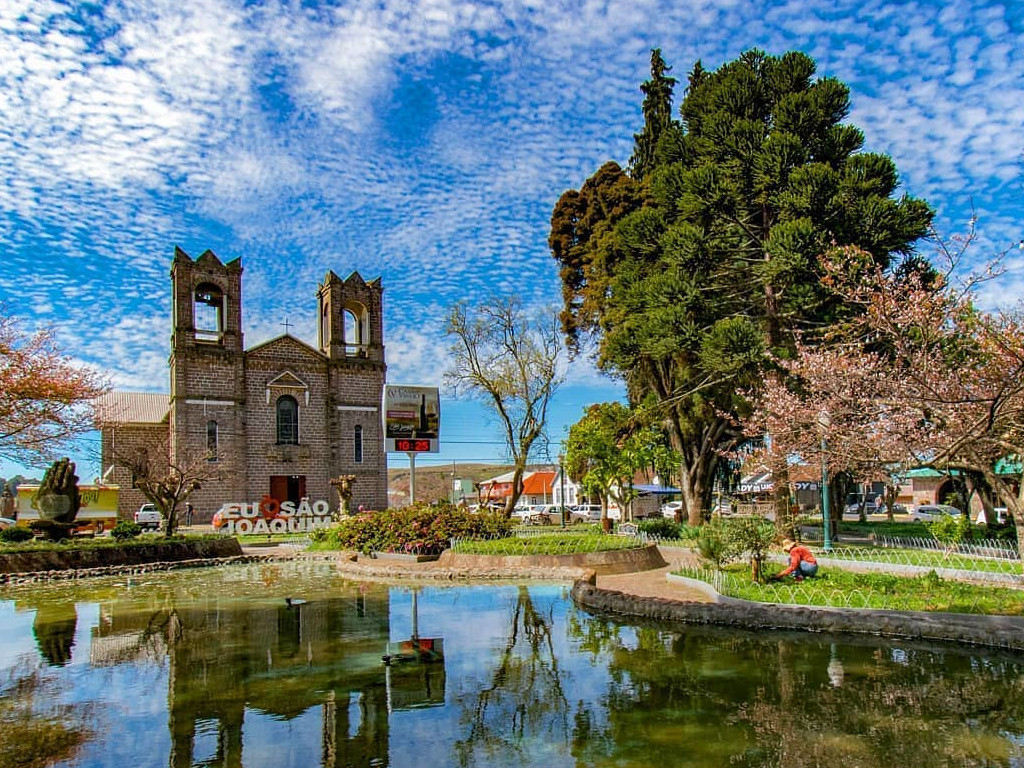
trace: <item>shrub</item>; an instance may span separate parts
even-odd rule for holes
[[[26,527],[20,526],[14,526],[0,531],[0,541],[8,543],[18,543],[30,540],[34,537],[32,530]]]
[[[124,520],[120,520],[111,531],[111,535],[119,541],[124,541],[129,539],[138,537],[142,531],[141,527],[132,521]]]
[[[944,515],[935,520],[928,522],[927,526],[933,537],[943,545],[947,552],[955,550],[964,538],[970,528],[970,520],[966,515],[960,514],[953,516]]]
[[[367,554],[373,551],[426,554],[438,554],[448,547],[452,538],[472,539],[505,537],[511,533],[513,522],[500,513],[471,513],[446,503],[433,505],[419,505],[402,509],[388,509],[381,512],[371,512],[350,517],[331,527],[315,530],[310,538],[324,548],[354,550]]]
[[[666,518],[654,518],[638,522],[638,530],[643,532],[651,536],[655,536],[664,539],[680,539],[682,526]]]
[[[721,570],[724,565],[735,557],[736,553],[728,532],[727,525],[720,519],[716,519],[700,527],[697,539],[697,549],[701,558],[713,564],[717,570]]]
[[[726,523],[726,534],[733,552],[738,556],[748,554],[750,561],[752,578],[756,583],[761,580],[763,563],[768,550],[772,547],[775,542],[777,532],[774,524],[764,518],[752,516],[729,519]]]

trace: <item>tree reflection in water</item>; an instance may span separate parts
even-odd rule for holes
[[[510,612],[509,631],[490,681],[474,694],[458,701],[463,708],[459,721],[469,728],[466,737],[454,743],[459,765],[466,767],[478,765],[534,764],[525,758],[534,745],[542,744],[547,749],[556,744],[568,744],[569,707],[563,688],[563,678],[552,642],[553,617],[551,609],[543,613],[537,609],[527,587],[520,586]]]
[[[41,656],[52,666],[63,666],[71,661],[77,622],[77,612],[74,604],[69,602],[42,602],[37,605],[33,623],[33,630]]]
[[[848,639],[839,646],[776,635],[763,636],[698,628],[681,632],[639,628],[628,646],[616,635],[604,635],[593,651],[611,653],[611,683],[607,697],[607,725],[595,727],[595,713],[578,712],[578,757],[580,764],[645,764],[644,759],[660,751],[687,766],[772,766],[813,765],[883,767],[898,765],[914,766],[1019,765],[1024,753],[1018,735],[1024,731],[1024,662],[1015,656],[975,655],[965,649],[860,645]],[[594,639],[585,619],[576,631],[581,638]]]
[[[0,682],[0,768],[39,768],[73,760],[92,735],[86,723],[88,710],[86,705],[55,704],[51,682],[40,669],[24,674],[8,671],[6,678]]]

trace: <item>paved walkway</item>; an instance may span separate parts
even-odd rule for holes
[[[667,547],[658,547],[668,566],[654,570],[623,574],[598,576],[596,586],[601,589],[615,591],[639,597],[651,597],[688,602],[709,602],[708,597],[700,591],[680,584],[671,582],[666,578],[668,574],[693,557],[687,550]]]

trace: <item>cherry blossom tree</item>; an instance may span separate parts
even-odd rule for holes
[[[1017,525],[1019,545],[1024,528],[1024,488],[1020,482],[1020,462],[1024,452],[1024,309],[983,312],[975,304],[978,282],[994,274],[994,268],[959,283],[951,278],[964,251],[943,246],[944,268],[938,271],[925,266],[885,273],[853,248],[840,249],[822,259],[826,284],[860,310],[822,334],[818,344],[799,340],[793,360],[778,361],[779,373],[764,383],[756,410],[746,424],[748,431],[770,435],[767,450],[774,456],[824,460],[832,472],[868,465],[879,467],[920,465],[979,478],[1008,510]],[[821,456],[822,416],[828,417],[827,451]]]
[[[106,383],[100,375],[76,363],[61,352],[56,343],[53,331],[46,329],[31,335],[23,330],[21,322],[0,305],[0,457],[23,463],[36,463],[50,461],[75,438],[93,429],[90,403],[107,389]]]

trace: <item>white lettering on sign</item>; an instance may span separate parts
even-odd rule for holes
[[[316,529],[330,526],[333,522],[329,503],[324,500],[318,500],[311,503],[305,498],[297,505],[290,501],[280,502],[266,495],[261,502],[249,503],[225,503],[218,512],[221,522],[220,530],[229,534],[264,534],[307,533]]]

